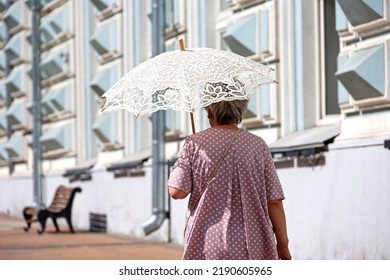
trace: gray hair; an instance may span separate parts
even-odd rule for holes
[[[233,123],[238,124],[241,122],[243,117],[246,112],[248,105],[249,99],[245,99],[243,100],[222,101],[214,103],[207,107],[206,110],[209,109],[219,125],[229,124]]]

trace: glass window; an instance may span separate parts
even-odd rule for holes
[[[384,45],[381,45],[353,52],[346,62],[339,68],[336,74],[337,77],[348,91],[355,101],[364,99],[384,96],[385,92],[385,66]],[[375,72],[371,70],[375,68]]]
[[[60,9],[56,9],[55,11],[42,19],[40,29],[40,37],[41,43],[45,43],[50,41],[54,39],[59,35],[65,32],[70,32],[71,30],[70,24],[71,22],[69,18],[69,11],[70,7],[69,4]]]
[[[15,125],[24,124],[25,116],[25,101],[23,100],[18,100],[13,102],[12,102],[11,106],[8,109],[6,113],[6,117],[9,124],[10,126]]]
[[[66,45],[59,47],[55,50],[44,55],[42,55],[40,65],[40,70],[42,79],[47,79],[51,77],[60,73],[65,73],[70,68],[70,64],[69,55],[70,57],[69,49],[69,45]]]
[[[4,80],[0,81],[0,107],[4,106],[6,103],[7,95],[6,84]]]
[[[61,149],[65,149],[70,150],[71,148],[72,131],[71,126],[72,125],[68,124],[64,126],[58,126],[48,129],[45,130],[40,138],[40,140],[42,147],[42,152],[44,153]]]
[[[21,58],[22,50],[22,36],[13,36],[11,40],[8,43],[5,49],[6,54],[10,63],[11,63],[15,60]]]
[[[353,27],[357,26],[383,18],[384,7],[383,6],[383,0],[369,0],[361,1],[363,0],[354,1],[353,4],[354,8],[351,8],[351,1],[343,0],[338,0],[338,4],[343,11],[348,20]],[[334,1],[330,1],[333,5],[334,5]],[[323,2],[328,2],[327,0]]]
[[[251,15],[241,19],[236,22],[232,22],[227,26],[226,31],[223,36],[223,40],[232,51],[243,56],[250,56],[256,54],[257,45],[256,42],[256,37],[253,33],[258,31],[256,24],[256,14]]]
[[[103,66],[98,69],[90,85],[94,92],[100,97],[119,79],[119,65],[120,64],[117,63],[113,64],[108,64],[107,66]]]
[[[22,135],[18,135],[14,134],[13,135],[5,145],[5,149],[7,153],[9,158],[13,161],[22,160],[25,156],[25,149],[24,140]]]
[[[7,123],[6,112],[2,112],[1,114],[0,112],[0,135],[2,135],[7,129],[8,125]]]
[[[3,22],[0,22],[0,41],[4,44],[5,44],[8,37],[8,29],[7,25]]]
[[[253,12],[244,16],[237,13],[230,19],[226,22],[226,26],[221,30],[221,49],[231,51],[246,57],[250,56],[257,57],[263,61],[266,60],[272,60],[276,58],[276,49],[275,20],[275,9],[274,5],[259,5],[257,9]]]
[[[21,23],[20,21],[24,19],[23,15],[22,14],[22,6],[20,6],[24,3],[22,1],[18,1],[18,2],[12,5],[7,11],[3,18],[3,19],[7,25],[10,30],[16,27]]]
[[[119,49],[118,38],[118,33],[119,31],[117,27],[117,20],[106,20],[102,25],[98,27],[93,35],[91,40],[91,44],[93,47],[97,55],[100,56],[107,54],[112,54],[117,53]]]
[[[99,141],[104,147],[109,148],[119,148],[118,143],[119,145],[118,128],[118,113],[120,113],[116,111],[112,111],[114,112],[110,112],[99,114],[96,118],[92,128],[95,135]]]
[[[166,37],[169,38],[173,36],[176,36],[181,33],[185,30],[185,1],[181,0],[166,0],[165,3],[165,19]]]
[[[8,154],[5,147],[6,146],[6,142],[2,142],[4,143],[0,143],[0,166],[4,166],[4,162],[8,161]]]
[[[250,99],[248,105],[248,109],[244,117],[244,119],[258,118],[263,120],[270,117],[271,115],[271,105],[270,86],[269,84],[265,84],[260,86],[254,93],[250,95]]]
[[[23,78],[25,74],[24,69],[23,67],[18,67],[12,70],[12,71],[7,78],[6,83],[6,87],[9,94],[14,95],[19,95],[24,89],[22,88],[23,82]]]
[[[165,126],[165,130],[168,131],[175,132],[180,131],[180,112],[175,110],[165,110],[166,114],[165,119],[166,119]]]
[[[117,4],[118,0],[91,0],[91,1],[94,5],[99,11],[102,11],[110,7],[112,7],[116,4]]]

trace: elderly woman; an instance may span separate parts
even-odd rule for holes
[[[215,103],[206,108],[211,128],[188,137],[181,152],[180,156],[174,166],[168,182],[170,196],[175,199],[182,199],[191,194],[189,201],[186,219],[185,239],[183,259],[231,259],[291,259],[288,244],[285,215],[282,202],[284,194],[275,169],[269,149],[263,139],[237,127],[247,109],[248,100],[235,100]]]

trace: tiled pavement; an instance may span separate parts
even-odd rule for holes
[[[56,233],[49,219],[47,228],[45,233],[41,235],[37,234],[38,224],[35,222],[29,232],[25,232],[23,228],[25,224],[24,220],[10,217],[4,214],[0,214],[0,260],[176,260],[181,258],[182,251],[182,247],[172,244],[151,242],[140,239],[127,236],[119,236],[100,233],[93,233],[86,231],[78,231],[74,234],[68,232],[68,228],[64,228],[64,232]]]

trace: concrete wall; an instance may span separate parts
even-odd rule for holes
[[[390,242],[388,238],[390,234],[390,221],[387,216],[390,211],[390,205],[387,201],[390,197],[390,151],[384,148],[382,139],[367,141],[361,141],[357,143],[341,144],[333,144],[330,151],[326,153],[326,166],[316,167],[279,169],[278,172],[286,194],[285,207],[287,218],[291,250],[295,259],[390,259]]]

